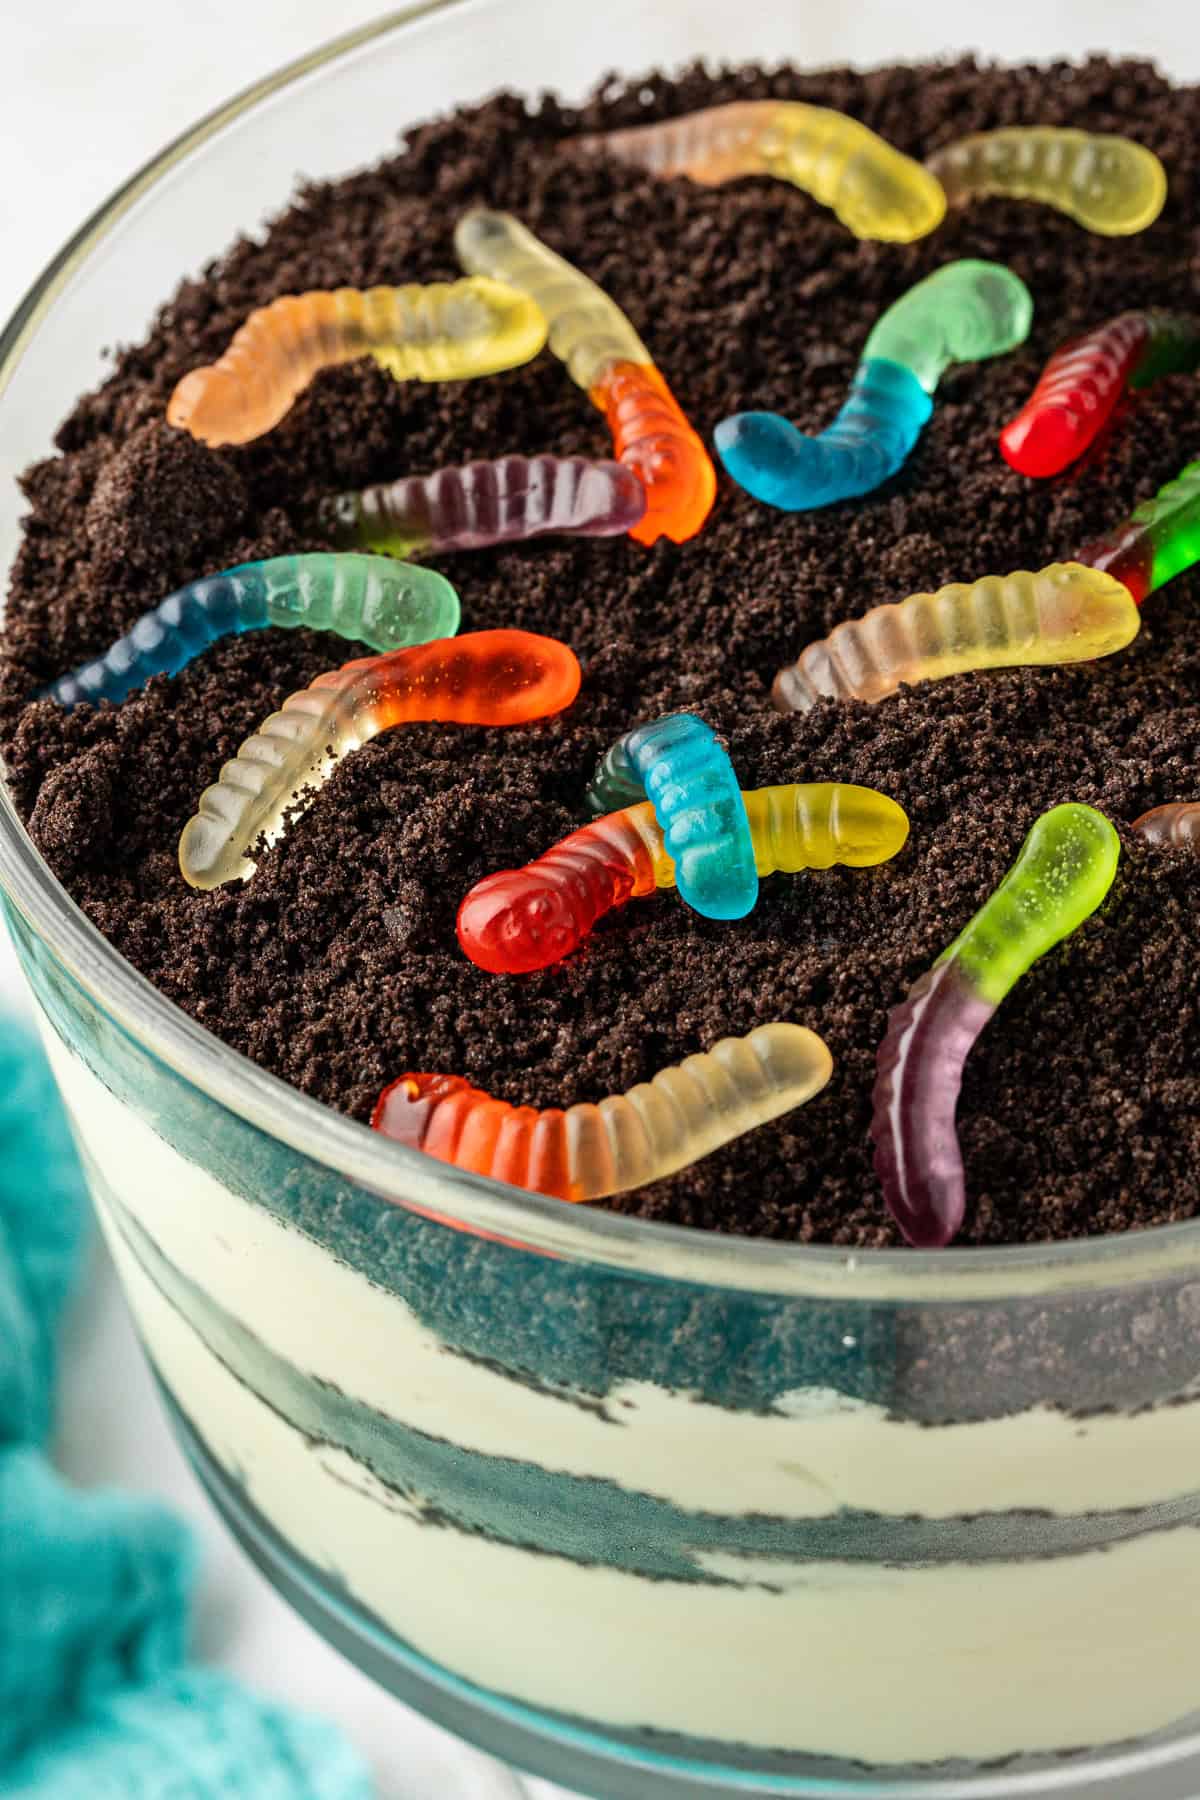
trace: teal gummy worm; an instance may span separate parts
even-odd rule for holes
[[[707,725],[693,714],[675,713],[624,734],[602,760],[588,794],[620,792],[633,800],[649,799],[663,834],[665,849],[674,862],[678,891],[686,903],[705,917],[728,920],[744,917],[753,909],[759,891],[756,858],[745,804],[733,765]]]
[[[384,653],[456,634],[461,607],[454,587],[439,573],[382,556],[324,552],[280,557],[241,565],[185,585],[144,615],[99,658],[56,680],[39,693],[70,709],[84,702],[119,701],[157,674],[176,674],[212,643],[223,637],[272,626],[325,630]]]
[[[965,259],[950,263],[913,287],[882,315],[868,338],[847,399],[831,426],[816,436],[805,435],[779,413],[749,412],[731,415],[716,427],[714,443],[729,474],[757,499],[784,511],[810,510],[872,491],[902,468],[933,410],[932,396],[948,365],[976,361],[1013,349],[1027,336],[1032,318],[1032,299],[1022,280],[1000,264]]]
[[[732,415],[717,426],[713,441],[728,473],[759,502],[787,511],[811,510],[873,491],[902,467],[932,412],[932,401],[909,369],[883,358],[864,358],[857,367],[849,397],[830,426],[817,436],[806,436],[780,414],[756,411]]]

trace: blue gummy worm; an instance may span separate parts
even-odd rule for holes
[[[220,638],[263,628],[304,626],[329,631],[382,653],[456,632],[460,616],[459,596],[442,575],[391,558],[348,553],[319,552],[284,556],[236,566],[182,587],[146,614],[101,657],[67,674],[39,692],[70,709],[84,701],[117,703],[157,674],[177,675],[194,657]]]
[[[627,733],[623,741],[630,768],[653,806],[668,853],[674,861],[679,894],[698,913],[713,919],[738,919],[752,911],[758,896],[758,876],[749,823],[738,780],[728,755],[702,720],[688,713],[676,713]]]
[[[884,358],[864,358],[858,365],[849,396],[832,424],[818,436],[806,436],[781,415],[765,411],[734,414],[719,422],[713,440],[724,465],[735,481],[758,500],[786,511],[810,510],[874,490],[902,467],[934,408],[930,397],[910,369]]]
[[[158,674],[176,675],[198,654],[219,638],[268,626],[267,583],[254,564],[244,565],[186,584],[146,614],[101,657],[56,680],[40,692],[39,697],[53,698],[69,710],[83,702],[120,701]]]

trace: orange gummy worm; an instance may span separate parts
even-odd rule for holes
[[[380,656],[358,659],[317,677],[308,688],[288,698],[240,748],[237,757],[223,766],[218,781],[205,790],[179,841],[180,870],[190,886],[206,890],[254,873],[249,850],[260,834],[275,835],[306,792],[323,784],[338,761],[365,742],[399,724],[421,721],[504,727],[527,724],[559,713],[575,700],[582,673],[572,649],[557,640],[517,629],[496,629],[432,642]]]
[[[455,282],[312,291],[282,297],[251,312],[217,362],[191,370],[177,385],[168,404],[167,421],[213,447],[252,441],[277,425],[320,369],[371,355],[398,380],[444,381],[465,379],[516,366],[535,356],[546,340],[546,321],[536,301],[501,282],[477,275]]]
[[[607,419],[618,460],[636,473],[646,492],[646,513],[628,535],[648,546],[665,534],[679,544],[697,533],[710,512],[716,493],[715,470],[703,443],[686,418],[656,366],[625,361],[609,365],[588,396]]]
[[[723,1038],[709,1050],[658,1071],[649,1081],[598,1102],[542,1110],[498,1100],[461,1077],[442,1073],[407,1073],[385,1087],[371,1117],[374,1130],[456,1167],[570,1202],[584,1202],[660,1180],[745,1133],[803,1104],[826,1085],[833,1067],[828,1049],[815,1032],[781,1020],[759,1027],[743,1038]]]

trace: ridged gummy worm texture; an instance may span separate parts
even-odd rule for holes
[[[529,296],[485,277],[455,282],[311,292],[281,298],[251,313],[217,363],[192,370],[176,387],[167,408],[167,421],[213,447],[246,443],[273,429],[320,370],[370,354],[398,380],[445,381],[483,375],[520,365],[535,356],[546,341],[546,320]]]
[[[1074,562],[946,587],[874,608],[860,619],[837,625],[828,637],[809,645],[795,663],[779,671],[771,691],[780,712],[809,711],[822,698],[879,701],[902,686],[965,672],[1011,667],[1077,663],[1108,655],[1126,646],[1139,631],[1139,613],[1127,587],[1111,576]]]
[[[205,791],[179,842],[180,871],[190,886],[207,890],[254,873],[248,852],[260,834],[275,835],[307,790],[321,786],[340,759],[384,730],[405,722],[428,721],[506,727],[546,718],[570,705],[578,691],[582,671],[573,652],[559,641],[516,629],[478,632],[348,664],[319,676],[307,689],[290,697],[222,768],[218,782]]]
[[[979,196],[998,195],[1047,203],[1098,235],[1130,235],[1143,230],[1159,216],[1167,194],[1166,174],[1159,159],[1143,146],[1127,138],[1060,126],[1007,127],[963,137],[928,156],[925,167],[939,179],[951,205]]]
[[[708,919],[737,919],[749,913],[757,901],[758,881],[746,810],[732,762],[705,722],[688,713],[676,713],[625,733],[626,752],[635,777],[640,781],[662,830],[666,851],[675,864],[677,886],[684,901]]]
[[[455,228],[454,241],[459,260],[468,271],[504,282],[527,295],[547,319],[549,349],[565,363],[572,380],[588,394],[608,368],[619,362],[650,364],[651,356],[625,314],[596,284],[542,242],[511,214],[481,208],[465,215]]]
[[[545,454],[529,457],[514,454],[495,459],[474,461],[332,497],[321,508],[321,518],[342,540],[401,554],[418,549],[463,550],[546,535],[603,536],[627,532],[637,525],[646,511],[646,493],[635,472],[616,462]]]
[[[1132,311],[1119,315],[1063,346],[1050,357],[1028,401],[1000,433],[1001,451],[1014,470],[1041,479],[1060,472],[1084,453],[1110,419],[1127,388],[1142,387],[1168,373],[1193,372],[1200,364],[1200,323],[1183,315],[1149,311]]]
[[[842,223],[859,238],[906,243],[924,236],[940,225],[947,204],[939,181],[925,168],[902,154],[862,124],[835,110],[798,102],[763,101],[732,102],[668,120],[579,139],[580,147],[641,167],[661,177],[685,175],[702,184],[715,185],[747,175],[767,173],[792,183],[832,210]]]
[[[383,1091],[371,1124],[386,1135],[454,1166],[566,1201],[586,1202],[665,1178],[748,1131],[801,1105],[827,1085],[833,1062],[822,1040],[803,1026],[778,1021],[758,1028],[743,1038],[727,1038],[619,1096],[562,1110],[519,1107],[494,1099],[458,1076],[407,1073]]]
[[[645,515],[629,532],[634,539],[648,546],[664,535],[682,543],[698,532],[711,510],[716,494],[716,472],[703,442],[688,421],[659,371],[652,365],[621,362],[612,366],[591,390],[590,399],[606,416],[618,460],[635,474],[646,494]]]
[[[82,702],[119,701],[157,674],[176,674],[212,643],[225,636],[268,627],[304,627],[332,632],[382,653],[452,635],[458,630],[461,609],[455,588],[436,571],[416,568],[386,557],[339,553],[313,553],[270,559],[240,566],[190,583],[147,612],[104,655],[54,682],[42,692],[70,709]]]
[[[1000,433],[1000,447],[1008,464],[1029,477],[1047,477],[1061,471],[1085,452],[1113,413],[1144,350],[1149,330],[1145,313],[1129,312],[1109,321],[1059,349],[1050,357],[1029,399]]]

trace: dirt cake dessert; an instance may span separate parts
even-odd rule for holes
[[[66,890],[132,965],[211,1033],[322,1103],[341,1150],[326,1163],[146,1054],[19,935],[108,1232],[148,1346],[210,1480],[271,1565],[414,1684],[452,1677],[519,1728],[664,1771],[667,1758],[786,1779],[1049,1762],[1190,1728],[1200,1636],[1196,1455],[1200,1268],[1163,1226],[1200,1210],[1194,813],[1200,728],[1194,369],[1200,358],[1200,135],[1194,101],[1144,63],[704,74],[609,85],[581,109],[506,96],[419,129],[379,168],[303,192],[271,226],[186,283],[24,479],[30,510],[9,593],[1,684],[5,771],[28,830]],[[447,1230],[446,1163],[513,1175],[623,1240],[584,1255],[529,1203],[526,1228]],[[633,1233],[598,1209],[835,1250],[723,1265],[711,1234],[663,1234],[646,1280]],[[1081,1243],[1079,1259],[872,1259],[875,1247],[1036,1245],[1118,1233],[1139,1278]],[[413,1146],[402,1204],[382,1204],[338,1111]]]
[[[1012,470],[997,444],[1056,348],[1114,316],[1196,305],[1197,147],[1186,110],[1148,67],[1094,63],[1078,70],[982,71],[968,65],[856,75],[691,75],[598,99],[580,112],[507,100],[413,133],[406,153],[338,186],[311,190],[266,233],[182,288],[153,331],[61,430],[59,455],[27,476],[32,511],[8,604],[4,745],[14,790],[41,850],[91,917],[160,988],[229,1042],[330,1104],[368,1118],[383,1086],[409,1068],[445,1071],[507,1101],[545,1107],[600,1100],[725,1037],[786,1017],[820,1032],[834,1075],[817,1099],[661,1183],[613,1197],[610,1205],[688,1223],[849,1245],[896,1241],[872,1163],[870,1093],[888,1012],[990,893],[1039,812],[1066,800],[1097,806],[1127,835],[1121,869],[1102,912],[1021,982],[968,1059],[958,1122],[970,1196],[960,1240],[994,1242],[1096,1233],[1193,1215],[1200,1199],[1200,1064],[1191,1020],[1194,953],[1189,852],[1137,844],[1127,829],[1152,804],[1191,797],[1195,579],[1184,572],[1146,608],[1135,643],[1086,669],[977,674],[917,686],[878,706],[842,701],[781,718],[768,703],[774,675],[832,626],[917,591],[1069,560],[1175,475],[1194,452],[1194,379],[1167,373],[1139,393],[1084,462],[1047,481]],[[554,538],[433,558],[461,595],[463,628],[521,627],[558,636],[584,665],[580,698],[554,721],[511,734],[410,724],[349,757],[246,884],[195,894],[180,881],[174,848],[204,786],[284,697],[354,652],[308,630],[227,640],[111,708],[28,706],[30,691],[102,651],[174,588],[235,563],[335,547],[322,501],[398,477],[511,453],[604,456],[606,431],[552,356],[469,382],[398,381],[368,356],[318,372],[275,426],[241,446],[215,449],[165,422],[171,392],[188,371],[217,360],[254,309],[292,292],[459,278],[453,227],[477,203],[508,209],[600,284],[633,321],[701,437],[740,411],[775,408],[810,433],[829,425],[879,316],[922,277],[966,257],[1010,269],[1033,297],[1033,326],[1022,346],[947,369],[913,451],[890,481],[843,504],[796,512],[765,508],[725,477],[710,517],[685,543]],[[682,708],[712,725],[744,790],[794,781],[856,783],[899,801],[912,824],[906,847],[883,867],[773,876],[737,924],[708,921],[673,896],[632,903],[598,924],[581,953],[544,972],[499,979],[469,963],[454,937],[456,907],[483,876],[536,858],[588,818],[584,795],[597,758],[629,727]],[[974,132],[1033,122],[1129,135],[1161,158],[1170,182],[1162,216],[1136,235],[1100,236],[1048,205],[996,195],[956,202],[938,228],[907,244],[855,238],[833,212],[778,177],[708,185],[619,162],[579,136],[712,105],[777,97],[844,110],[916,159]]]

